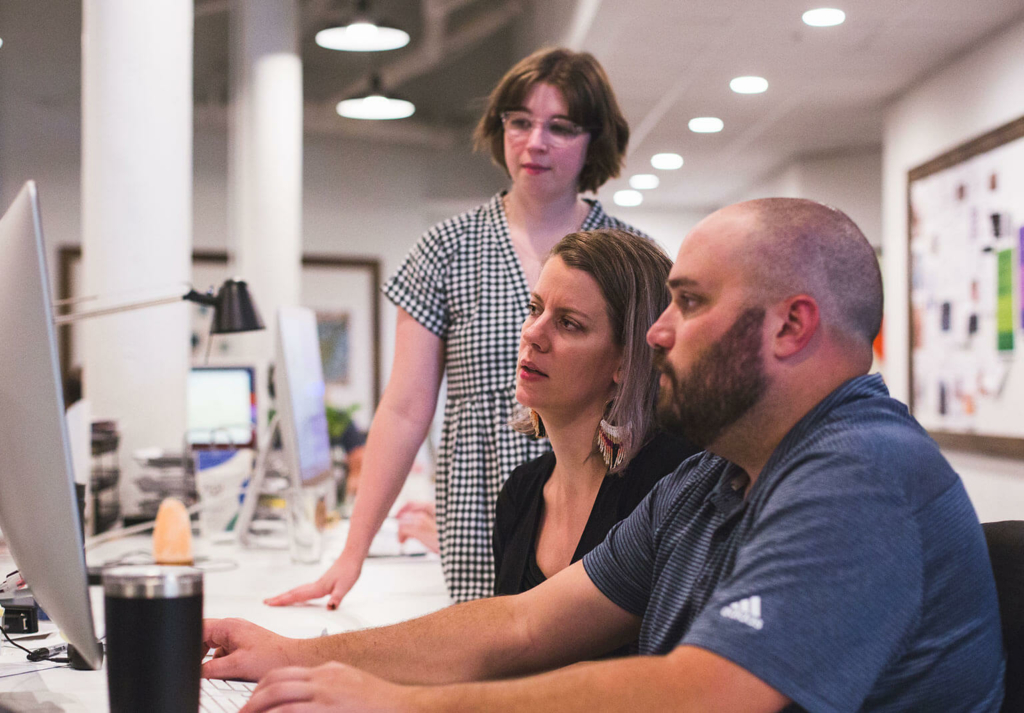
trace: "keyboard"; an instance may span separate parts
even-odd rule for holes
[[[249,698],[257,683],[250,682],[213,679],[205,679],[201,679],[200,711],[204,713],[228,713],[240,710]]]

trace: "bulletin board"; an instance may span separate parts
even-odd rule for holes
[[[1024,279],[1024,116],[910,171],[908,185],[911,412],[942,446],[1024,459],[1024,315],[1020,289]]]

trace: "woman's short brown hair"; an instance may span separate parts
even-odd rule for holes
[[[670,297],[666,284],[672,263],[659,246],[651,240],[617,229],[574,232],[566,236],[552,249],[548,259],[558,257],[570,268],[581,270],[592,276],[600,288],[611,324],[613,338],[622,351],[621,381],[605,417],[613,426],[627,426],[628,434],[622,445],[623,457],[619,466],[610,472],[621,472],[656,431],[655,415],[659,374],[653,363],[653,352],[646,340],[647,332],[668,305]],[[532,434],[533,426],[526,411],[514,416],[511,424],[515,430]]]
[[[578,191],[595,191],[609,179],[619,176],[629,139],[629,127],[621,112],[607,76],[598,61],[589,53],[578,53],[565,49],[549,49],[536,52],[523,59],[507,72],[490,94],[486,109],[474,132],[474,146],[476,150],[489,150],[494,162],[507,171],[504,155],[504,134],[501,116],[502,112],[521,108],[530,89],[538,83],[550,84],[560,90],[567,104],[569,119],[586,128],[590,136],[586,159],[578,180]]]

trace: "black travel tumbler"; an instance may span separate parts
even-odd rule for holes
[[[111,713],[195,713],[198,709],[202,655],[202,604],[203,592],[202,571],[189,567],[151,566],[123,566],[104,570],[102,575],[105,599],[106,643],[108,688]]]

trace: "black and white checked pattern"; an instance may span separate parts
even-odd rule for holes
[[[491,541],[495,505],[500,488],[514,468],[550,449],[546,441],[537,442],[513,431],[508,425],[514,401],[516,359],[520,328],[528,312],[529,288],[513,247],[500,193],[483,205],[437,225],[423,235],[382,290],[387,297],[444,341],[448,389],[436,474],[437,517],[443,568],[450,594],[458,602],[493,594],[493,560]],[[617,228],[640,234],[637,230],[605,214],[598,201],[593,201],[582,229]]]

